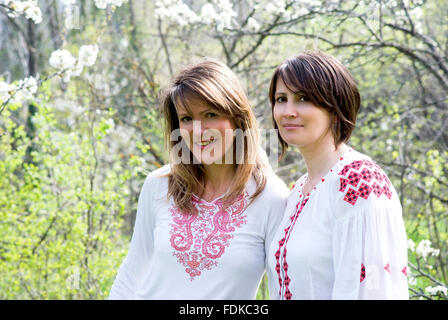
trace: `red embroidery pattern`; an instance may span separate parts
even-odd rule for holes
[[[404,266],[404,267],[401,272],[402,272],[404,276],[407,276],[407,266]]]
[[[391,184],[388,178],[378,165],[369,160],[357,160],[345,166],[337,175],[344,176],[340,178],[340,183],[339,192],[346,192],[343,200],[353,205],[354,206],[359,197],[363,198],[367,200],[372,192],[378,198],[383,194],[389,199],[391,199],[392,195],[390,188]]]
[[[276,271],[278,275],[278,279],[280,287],[279,295],[281,295],[282,287],[284,284],[285,288],[285,292],[284,296],[286,300],[291,300],[292,294],[289,289],[289,285],[291,281],[290,277],[288,275],[288,264],[286,260],[287,251],[286,246],[290,236],[292,230],[299,216],[307,202],[309,198],[305,198],[297,203],[295,212],[290,218],[290,222],[287,228],[284,229],[284,237],[279,241],[279,245],[278,249],[275,254],[276,262]],[[284,246],[283,255],[283,262],[281,267],[280,260],[281,250]],[[281,272],[282,268],[284,272],[284,280],[282,280]]]
[[[362,282],[365,278],[366,274],[365,270],[365,266],[362,264],[361,263],[361,267],[360,282]]]
[[[170,232],[171,236],[170,241],[171,245],[174,250],[173,255],[177,257],[177,261],[185,267],[185,271],[190,275],[190,281],[194,280],[204,270],[208,270],[217,265],[216,259],[221,257],[233,238],[235,229],[246,223],[246,216],[244,213],[247,206],[247,193],[238,197],[232,205],[223,210],[223,204],[221,200],[210,203],[204,202],[194,196],[192,200],[194,205],[198,211],[197,215],[184,214],[173,204],[170,210],[172,218],[171,228]]]
[[[361,283],[365,278],[366,276],[366,272],[364,264],[361,264],[361,268],[360,281]],[[387,263],[384,268],[384,270],[391,274],[390,265],[391,264]],[[407,266],[404,266],[401,272],[404,276],[407,276]]]

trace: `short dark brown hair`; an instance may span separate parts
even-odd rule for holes
[[[284,82],[286,87],[291,91],[306,97],[309,101],[318,106],[337,116],[337,120],[331,128],[335,143],[335,146],[347,141],[355,127],[356,117],[360,107],[360,95],[354,79],[350,73],[337,59],[330,55],[319,51],[307,51],[289,58],[279,65],[275,71],[271,80],[269,94],[270,101],[272,108],[272,117],[274,111],[276,86],[279,78]],[[282,147],[281,154],[282,158],[289,146],[278,133],[278,137]],[[277,125],[274,120],[274,128],[278,129]]]

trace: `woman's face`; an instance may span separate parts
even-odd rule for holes
[[[332,137],[330,126],[334,119],[328,111],[313,104],[304,97],[297,95],[288,89],[281,78],[278,78],[275,93],[275,101],[273,113],[275,121],[278,127],[280,135],[286,143],[302,148],[311,148],[323,141],[333,141],[328,139]]]
[[[179,121],[179,125],[181,136],[194,156],[196,161],[203,164],[219,164],[228,162],[233,163],[232,157],[227,157],[227,162],[225,156],[229,151],[233,157],[233,151],[234,131],[236,127],[234,123],[227,115],[221,114],[214,108],[202,100],[196,97],[188,97],[188,103],[190,112],[180,104],[176,107]]]

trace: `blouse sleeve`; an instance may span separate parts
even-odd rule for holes
[[[289,190],[283,182],[275,175],[276,184],[272,190],[268,190],[270,193],[269,203],[267,203],[266,208],[268,211],[268,217],[265,229],[265,245],[266,263],[266,267],[268,264],[268,257],[274,236],[283,218],[286,207],[287,196],[289,192]]]
[[[136,217],[134,229],[128,253],[125,259],[119,269],[109,295],[109,300],[114,300],[135,299],[135,293],[144,275],[145,270],[148,270],[148,265],[150,261],[150,254],[152,249],[153,237],[152,233],[151,208],[151,199],[150,180],[148,176],[143,186],[139,197]]]
[[[267,277],[268,285],[269,299],[279,299],[278,293],[279,289],[278,279],[276,271],[272,266],[274,254],[271,249],[278,243],[273,241],[283,219],[285,212],[289,190],[281,179],[275,175],[275,178],[270,178],[276,182],[273,187],[268,191],[269,197],[266,205],[262,209],[268,211],[268,218],[265,227],[265,269]]]
[[[381,195],[362,193],[355,193],[349,191],[338,198],[336,206],[337,210],[334,222],[333,242],[334,283],[332,295],[333,299],[409,299],[407,280],[407,242],[405,229],[402,217],[402,209],[398,197],[395,192]]]

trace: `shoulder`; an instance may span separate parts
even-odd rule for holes
[[[148,173],[142,188],[142,194],[150,195],[157,193],[161,193],[166,194],[168,185],[168,178],[171,171],[171,165],[167,164]]]
[[[334,168],[333,174],[331,177],[330,186],[332,193],[335,197],[336,205],[340,212],[347,212],[354,208],[358,213],[362,209],[372,210],[394,208],[401,208],[397,194],[385,171],[369,157],[352,149],[346,153]]]
[[[271,170],[265,171],[266,183],[263,190],[248,208],[251,211],[256,214],[258,220],[263,223],[266,232],[272,232],[277,226],[283,218],[287,202],[287,198],[289,190],[281,178]]]
[[[267,170],[266,174],[266,184],[262,194],[265,199],[269,199],[273,200],[277,199],[281,200],[285,200],[289,192],[289,190],[284,182],[276,173],[271,170]]]
[[[146,178],[145,183],[150,183],[157,182],[161,180],[167,179],[171,171],[171,165],[169,164],[167,164],[163,166],[152,171],[148,173]]]
[[[278,212],[283,212],[284,208],[286,205],[286,200],[289,191],[285,183],[271,170],[267,170],[265,173],[266,181],[264,188],[261,192],[253,201],[250,206],[251,210],[255,210],[258,212],[264,212],[268,213],[273,211]],[[256,187],[255,179],[252,177],[249,182],[247,186],[246,190],[249,196],[253,195],[255,193]]]
[[[163,166],[152,171],[148,173],[147,178],[147,180],[150,179],[162,178],[168,175],[171,171],[171,165],[169,164],[167,164]]]

